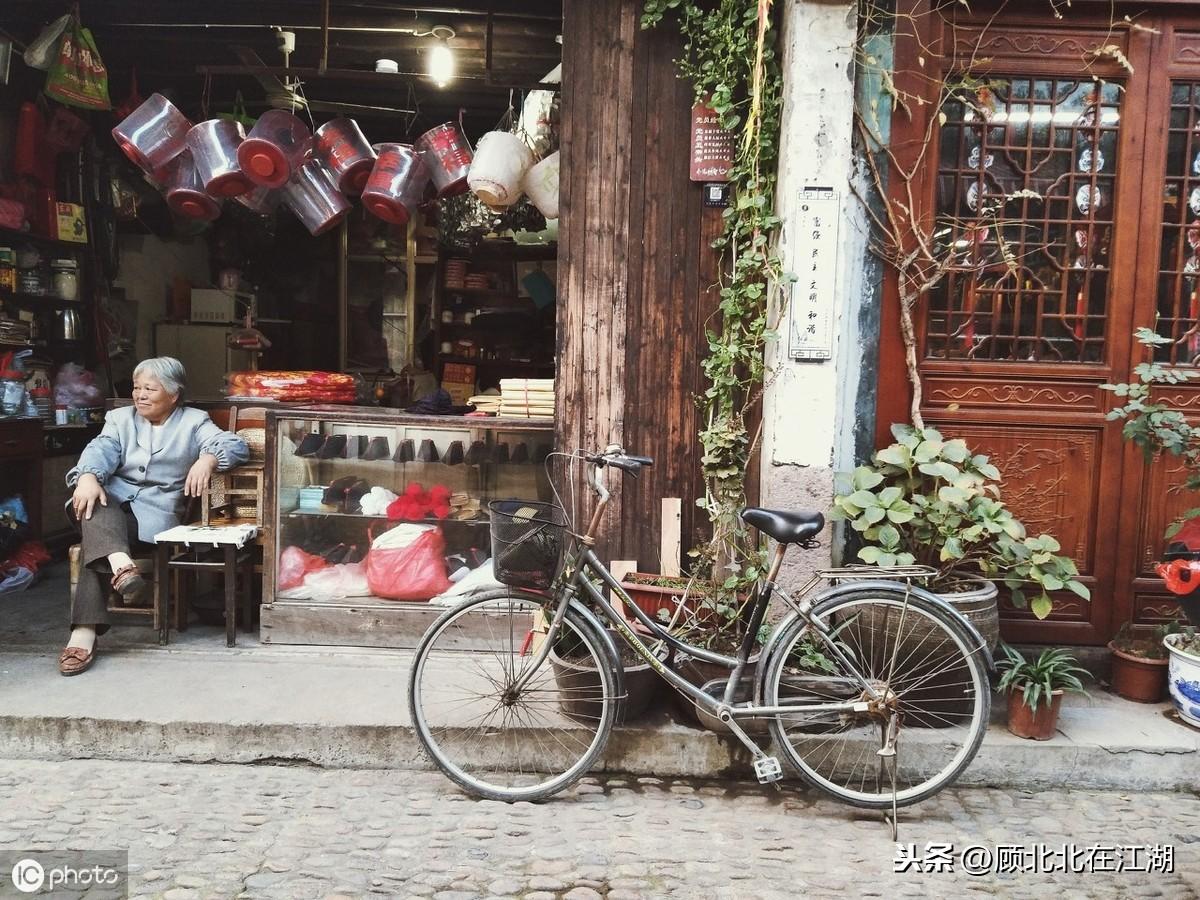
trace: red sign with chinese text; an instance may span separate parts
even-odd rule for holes
[[[735,147],[735,135],[721,127],[715,111],[705,105],[695,105],[691,112],[690,166],[690,180],[698,182],[727,182],[732,165]]]

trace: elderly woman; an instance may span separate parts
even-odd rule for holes
[[[87,445],[74,468],[67,473],[67,486],[75,489],[68,510],[82,534],[80,572],[71,613],[71,636],[58,664],[63,676],[85,672],[96,659],[96,637],[109,629],[107,598],[109,586],[127,600],[135,600],[148,588],[130,555],[137,542],[152,543],[156,534],[179,524],[186,497],[201,496],[214,472],[233,468],[249,459],[249,450],[242,438],[218,428],[204,411],[180,405],[187,381],[183,365],[175,358],[163,357],[142,360],[133,373],[133,406],[109,411],[101,434]]]

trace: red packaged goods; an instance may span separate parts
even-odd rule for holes
[[[344,374],[318,371],[259,371],[255,372],[234,372],[227,376],[227,394],[237,396],[271,397],[283,401],[306,402],[351,403],[356,399],[358,383],[354,376]]]

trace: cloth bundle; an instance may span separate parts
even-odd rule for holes
[[[536,418],[551,419],[554,415],[554,379],[502,379],[500,384],[501,394],[499,413],[500,417]]]
[[[226,392],[228,396],[264,397],[286,402],[354,404],[357,394],[357,382],[354,376],[345,374],[319,371],[259,371],[255,372],[233,372],[226,376],[227,385]]]

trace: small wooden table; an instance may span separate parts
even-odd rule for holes
[[[230,526],[178,526],[155,535],[156,551],[156,606],[161,610],[160,643],[165,643],[169,629],[170,585],[172,573],[182,571],[206,571],[222,574],[224,579],[225,617],[227,646],[232,647],[236,645],[237,575],[240,567],[245,578],[247,596],[243,606],[245,613],[244,626],[248,631],[252,626],[252,587],[254,568],[254,541],[259,531],[255,525],[234,525]],[[202,554],[220,549],[222,557],[215,559],[203,559]],[[184,550],[177,553],[175,547],[183,544]],[[186,615],[186,609],[182,606],[178,609]]]

